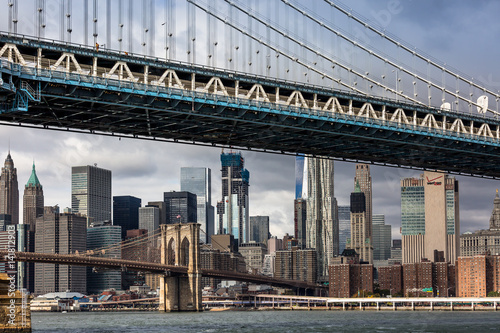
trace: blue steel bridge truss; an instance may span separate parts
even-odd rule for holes
[[[2,34],[0,38],[0,48],[12,50],[12,56],[1,55],[0,106],[0,120],[2,124],[30,126],[47,129],[55,129],[169,141],[291,154],[301,154],[352,161],[367,161],[375,164],[447,171],[452,173],[494,178],[500,178],[500,158],[499,121],[490,117],[462,114],[374,97],[351,94],[347,92],[263,77],[105,50],[97,50],[83,46]],[[61,70],[50,66],[64,55],[68,55],[66,70],[77,64],[88,71]],[[172,80],[183,84],[155,84],[151,78],[160,78],[167,70]],[[254,98],[251,91],[256,86],[262,96]],[[121,69],[120,75],[109,75],[118,65]],[[219,90],[210,91],[219,83]]]

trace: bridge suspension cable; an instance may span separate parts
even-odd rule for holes
[[[438,63],[429,56],[416,52],[414,47],[395,37],[391,36],[391,34],[380,30],[369,24],[368,20],[364,20],[346,9],[342,6],[330,0],[323,0],[328,4],[342,13],[371,31],[405,51],[430,65],[455,78],[473,87],[493,96],[496,100],[500,99],[498,92],[494,92],[480,85],[469,79],[463,77],[463,74],[459,74],[456,70],[452,71],[444,65]],[[328,29],[354,45],[361,48],[380,59],[383,60],[392,66],[418,79],[452,96],[462,100],[470,104],[480,107],[477,103],[439,85],[426,79],[412,71],[405,68],[388,59],[388,56],[382,56],[354,41],[337,30],[334,29],[330,26],[324,26]],[[318,20],[312,17],[302,9],[299,9],[299,5],[294,5],[288,0],[282,0],[284,3],[308,16],[312,20],[319,24]],[[489,108],[488,111],[498,116],[500,113]]]

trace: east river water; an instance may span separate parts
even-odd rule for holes
[[[69,332],[73,333],[86,332],[104,333],[149,332],[236,332],[240,333],[253,332],[265,333],[270,332],[288,333],[331,332],[469,332],[477,333],[484,332],[498,332],[500,328],[500,312],[438,312],[418,311],[414,312],[402,311],[383,311],[379,312],[367,311],[287,311],[237,311],[186,313],[128,312],[84,312],[62,313],[32,313],[32,324],[33,332]]]

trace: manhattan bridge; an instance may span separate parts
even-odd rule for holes
[[[236,0],[134,1],[121,0],[91,1],[47,0],[25,1],[7,0],[2,2],[5,18],[0,25],[0,124],[175,142],[366,162],[373,164],[446,171],[451,173],[493,178],[500,177],[499,138],[499,94],[468,76],[427,55],[336,1],[328,0],[307,2],[290,0],[253,2]]]

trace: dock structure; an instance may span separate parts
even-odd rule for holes
[[[345,311],[349,310],[396,311],[464,311],[498,311],[498,306],[500,303],[500,298],[496,297],[480,298],[463,298],[459,297],[447,298],[443,297],[385,298],[340,298],[318,297],[279,295],[255,295],[254,300],[254,308],[261,308],[283,309],[300,310],[340,310]]]

